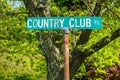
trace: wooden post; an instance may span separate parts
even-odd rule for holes
[[[70,76],[69,78],[69,30],[70,29],[66,28],[62,30],[64,30],[64,80],[69,80]]]

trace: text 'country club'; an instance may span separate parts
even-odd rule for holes
[[[34,27],[35,28],[39,27],[37,28],[41,28],[45,27],[43,28],[52,27],[50,28],[55,27],[62,27],[60,28],[65,27],[65,25],[63,25],[68,23],[63,22],[66,20],[62,19],[42,19],[38,18],[40,19],[32,19],[34,20],[30,19],[28,20],[27,23],[29,28]],[[91,19],[88,18],[84,19],[74,19],[72,18],[68,21],[69,27],[91,27]],[[31,26],[31,24],[32,24],[32,25]],[[66,27],[67,27],[68,26],[66,26]]]

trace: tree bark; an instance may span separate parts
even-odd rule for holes
[[[64,78],[63,68],[64,66],[63,53],[61,53],[59,49],[54,45],[51,37],[50,31],[47,32],[49,33],[45,33],[45,31],[39,31],[41,32],[37,32],[36,34],[38,41],[39,39],[40,45],[39,43],[41,50],[42,48],[43,53],[43,57],[44,55],[46,60],[47,66],[47,80],[63,80]],[[47,0],[44,4],[44,6],[42,3],[38,2],[35,0],[23,0],[24,3],[27,10],[29,10],[29,16],[35,16],[33,17],[38,16],[50,16],[50,4],[51,0]],[[60,74],[61,76],[58,75]]]

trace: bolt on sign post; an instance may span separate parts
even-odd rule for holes
[[[64,40],[63,38],[64,42],[64,80],[71,80],[68,78],[70,78],[69,73],[70,69],[69,71],[69,45],[68,47],[69,39],[69,28],[74,30],[75,28],[75,30],[78,29],[78,30],[83,29],[101,29],[102,27],[102,21],[101,17],[93,17],[87,16],[89,17],[85,16],[87,17],[28,17],[27,20],[26,29],[29,30],[58,30],[63,29],[64,33]]]

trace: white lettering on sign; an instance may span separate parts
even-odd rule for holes
[[[37,24],[38,26],[37,22],[38,22],[35,18],[33,21],[33,27],[36,28],[37,28]]]
[[[81,27],[85,27],[86,24],[85,19],[80,19],[80,25]]]
[[[60,20],[56,19],[54,21],[54,27],[58,27],[59,25],[58,26],[59,21]]]
[[[37,23],[39,28],[42,28],[43,24],[41,24],[41,21],[40,23],[39,19]]]
[[[46,26],[48,29],[49,25],[48,20],[43,20],[42,25],[43,23],[45,28]]]
[[[70,19],[69,21],[69,25],[70,27],[74,27],[74,22],[73,24],[74,20],[75,19]]]
[[[87,18],[88,19],[73,19],[73,18],[69,20],[69,25],[71,28],[74,27],[91,27],[91,19]]]
[[[49,19],[50,23],[50,25],[49,25],[52,29],[52,23],[53,19]]]
[[[86,21],[86,27],[91,27],[91,19],[87,18]]]
[[[30,19],[27,21],[27,23],[29,28],[34,27],[35,28],[39,27],[37,28],[45,28],[52,27],[50,28],[55,27],[63,27],[64,25],[63,26],[64,22],[64,19],[32,19],[34,20]],[[31,24],[33,25],[30,25]],[[54,25],[54,26],[53,27],[53,25]]]
[[[32,22],[32,20],[30,18],[27,22],[28,26],[28,28],[32,28],[32,26],[30,26],[30,22]]]
[[[63,25],[64,23],[64,19],[60,19],[61,27],[65,26]]]
[[[50,29],[55,28],[61,28],[67,26],[65,27],[76,28],[80,28],[91,27],[92,23],[91,19],[89,18],[71,18],[67,21],[64,20],[66,19],[56,19],[58,18],[54,19],[52,19],[46,18],[48,19],[44,18],[46,19],[43,18],[39,19],[41,18],[36,19],[36,18],[32,19],[27,20],[27,24],[28,28],[34,28],[38,29],[36,28],[43,29],[52,28]]]

